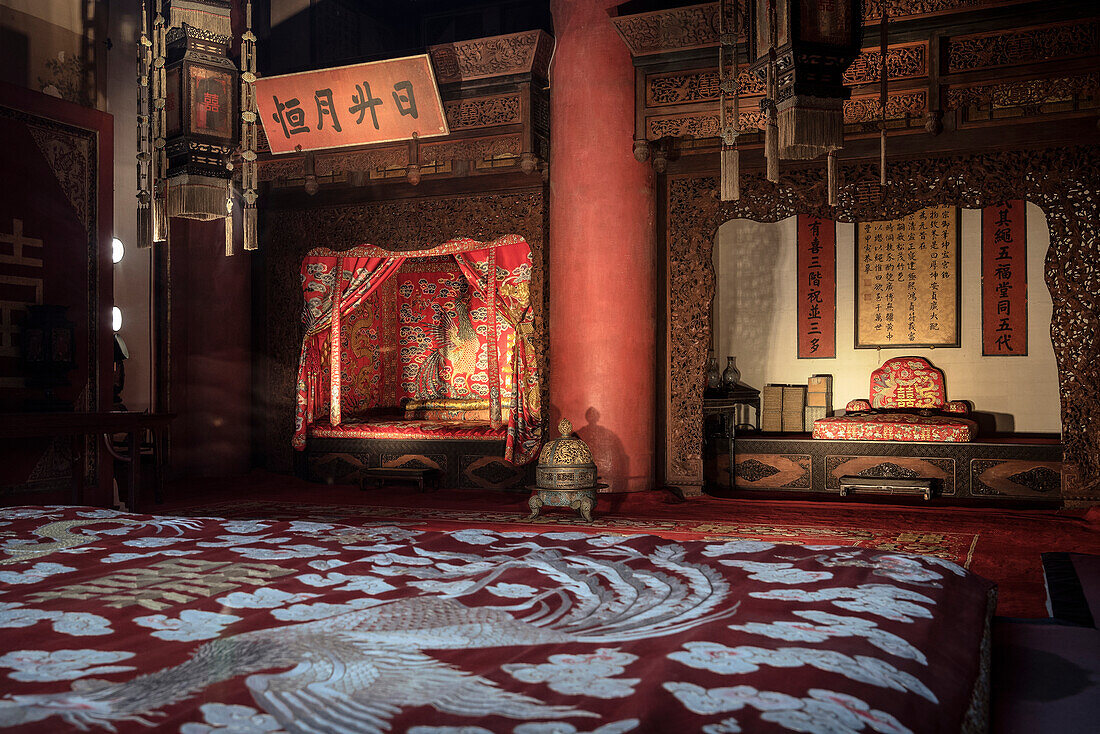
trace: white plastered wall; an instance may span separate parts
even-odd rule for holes
[[[914,349],[854,349],[854,224],[837,223],[837,359],[801,359],[796,358],[796,217],[772,224],[733,219],[720,228],[714,251],[716,282],[714,346],[720,369],[724,369],[727,355],[736,355],[743,382],[760,389],[766,383],[805,384],[810,374],[833,374],[833,408],[842,409],[848,400],[868,397],[870,373],[888,358],[912,354],[923,356],[945,372],[948,399],[970,401],[976,411],[994,414],[997,432],[1061,432],[1057,369],[1049,332],[1052,307],[1043,272],[1049,237],[1045,216],[1038,206],[1027,204],[1028,357],[983,357],[981,353],[981,211],[962,209],[960,348]]]

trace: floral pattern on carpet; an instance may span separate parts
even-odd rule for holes
[[[0,677],[0,727],[36,732],[94,728],[116,732],[250,730],[274,732],[413,732],[417,734],[689,731],[910,732],[979,726],[975,693],[982,689],[991,584],[944,559],[824,545],[796,546],[753,540],[675,542],[649,535],[466,527],[442,533],[385,522],[366,524],[150,516],[79,507],[24,507],[0,509]]]
[[[641,518],[597,516],[593,523],[582,523],[574,511],[548,508],[535,520],[527,520],[528,511],[479,510],[470,511],[413,507],[376,506],[359,504],[329,505],[303,503],[236,500],[209,504],[176,510],[181,514],[204,514],[233,518],[259,518],[281,520],[303,518],[311,520],[355,522],[359,518],[407,523],[430,529],[438,529],[457,524],[474,523],[505,525],[509,528],[560,526],[591,532],[646,533],[679,540],[712,540],[747,539],[800,544],[830,543],[863,548],[937,556],[968,568],[979,537],[977,533],[917,531],[886,527],[857,526],[834,523],[827,525],[740,522],[733,520],[686,520],[670,518]]]

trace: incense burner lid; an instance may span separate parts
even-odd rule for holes
[[[546,443],[541,451],[536,471],[536,482],[539,488],[572,490],[589,489],[595,486],[597,477],[595,464],[590,450],[584,442],[572,435],[572,424],[564,418],[558,426],[562,437]]]

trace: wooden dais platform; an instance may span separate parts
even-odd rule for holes
[[[857,493],[892,494],[916,494],[930,500],[936,498],[1012,502],[1060,503],[1061,499],[1062,447],[1056,437],[990,437],[971,442],[911,442],[826,440],[810,438],[804,434],[741,434],[708,456],[708,486],[733,490],[761,490],[773,492],[848,494],[852,488]]]

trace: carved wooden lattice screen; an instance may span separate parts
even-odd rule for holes
[[[667,189],[667,314],[668,321],[666,482],[675,485],[702,485],[702,398],[708,343],[704,335],[711,333],[711,307],[715,289],[711,250],[720,224],[739,217],[770,222],[801,213],[849,221],[900,217],[936,203],[978,208],[1011,199],[1025,199],[1039,205],[1046,214],[1051,239],[1046,261],[1046,282],[1053,301],[1051,335],[1059,372],[1064,451],[1063,496],[1066,500],[1100,501],[1100,147],[1082,146],[891,162],[890,186],[880,190],[878,166],[870,162],[841,165],[840,204],[835,209],[825,206],[825,184],[822,167],[786,168],[778,185],[769,184],[758,171],[744,176],[741,201],[719,204],[716,176],[669,177]]]

